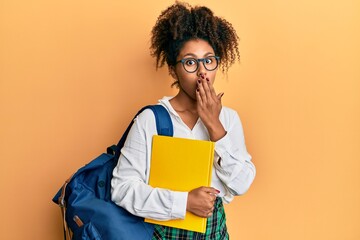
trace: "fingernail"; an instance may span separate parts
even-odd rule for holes
[[[201,81],[200,80],[197,81],[200,85]]]
[[[215,189],[217,193],[220,193],[220,191],[216,189]]]
[[[220,97],[223,97],[224,93],[223,94],[222,92]]]

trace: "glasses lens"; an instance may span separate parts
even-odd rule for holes
[[[215,56],[212,56],[205,58],[203,62],[206,69],[210,71],[215,70],[217,68],[218,64],[217,58]]]
[[[218,66],[218,58],[214,56],[210,56],[202,59],[188,58],[181,60],[182,63],[184,68],[187,72],[191,73],[195,72],[198,68],[199,66],[199,62],[202,62],[205,68],[209,71],[215,70]]]
[[[183,65],[186,71],[190,72],[194,72],[196,71],[198,67],[198,63],[196,59],[190,58],[186,59],[184,59]]]

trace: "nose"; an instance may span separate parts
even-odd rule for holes
[[[205,68],[203,63],[202,62],[198,62],[199,65],[197,71],[197,76],[202,77],[206,78],[204,77],[206,77],[206,72],[207,72]]]

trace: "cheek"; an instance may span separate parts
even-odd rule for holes
[[[215,72],[212,72],[209,74],[208,75],[209,80],[210,78],[211,84],[214,84],[216,76],[216,71],[213,71]]]

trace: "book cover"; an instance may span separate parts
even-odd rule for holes
[[[176,191],[184,191],[188,192],[193,189],[203,186],[210,186],[214,154],[214,142],[173,137],[161,136],[155,135],[153,139],[149,181],[149,185],[156,188],[163,188]],[[195,215],[187,211],[184,219],[180,219],[164,221],[159,221],[145,218],[146,222],[204,233],[206,229],[207,218],[203,218]]]

